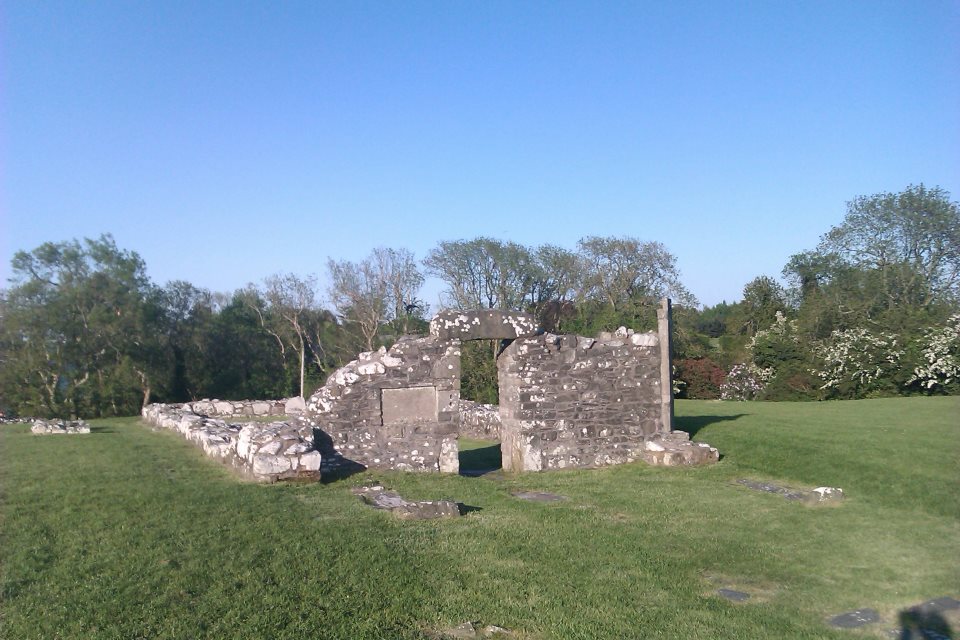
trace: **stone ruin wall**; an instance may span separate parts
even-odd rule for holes
[[[597,339],[568,335],[545,334],[516,340],[501,355],[498,361],[500,384],[501,443],[504,470],[536,470],[616,464],[633,461],[645,450],[645,442],[668,430],[664,423],[660,376],[661,350],[658,335],[651,333],[638,333],[622,328],[615,334],[603,334]]]
[[[459,472],[459,463],[456,439],[459,414],[460,354],[458,341],[441,340],[430,336],[422,338],[404,337],[390,348],[360,354],[359,358],[333,373],[324,386],[307,401],[307,418],[315,428],[325,434],[323,443],[318,445],[324,456],[323,473],[349,471],[367,467],[420,471]]]
[[[692,464],[716,459],[716,449],[687,442],[686,434],[672,431],[672,400],[669,356],[669,302],[660,309],[658,332],[639,334],[625,328],[597,339],[543,334],[534,319],[523,314],[490,310],[440,313],[432,321],[428,338],[402,338],[394,347],[366,353],[331,375],[326,384],[308,400],[306,417],[325,441],[317,445],[324,457],[323,471],[358,470],[369,467],[407,470],[458,472],[458,435],[502,440],[503,468],[516,471],[604,465],[642,459],[653,464]],[[509,344],[499,357],[501,407],[460,401],[460,345],[464,340],[499,339]]]
[[[304,410],[304,401],[300,398],[294,397],[289,399],[271,400],[231,400],[205,399],[183,404],[182,408],[186,411],[210,417],[229,417],[246,416],[251,417],[300,415]]]
[[[209,456],[219,460],[247,477],[260,482],[272,482],[284,479],[319,479],[322,456],[314,445],[314,433],[312,427],[297,420],[303,404],[300,398],[275,401],[234,401],[206,400],[183,404],[152,404],[143,408],[142,415],[147,422],[157,427],[174,430],[198,446]],[[288,408],[291,412],[290,419],[266,423],[260,422],[230,422],[224,418],[239,416],[283,416],[277,408]],[[231,406],[235,413],[230,413]]]
[[[473,401],[461,399],[459,415],[460,420],[459,429],[459,435],[481,440],[500,440],[501,419],[498,405],[478,403]]]
[[[458,439],[461,418],[460,387],[460,346],[462,341],[476,339],[514,339],[519,335],[535,333],[538,329],[536,321],[525,314],[494,311],[469,312],[441,312],[431,321],[430,335],[422,338],[404,337],[390,348],[360,354],[359,358],[334,373],[323,387],[308,400],[306,418],[329,439],[319,447],[324,457],[323,471],[346,471],[368,467],[420,471],[459,472]]]
[[[92,433],[89,426],[84,420],[71,421],[55,419],[47,420],[37,419],[32,421],[31,433],[35,435],[64,435],[87,434]]]

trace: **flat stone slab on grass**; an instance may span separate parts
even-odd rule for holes
[[[750,599],[751,595],[748,593],[731,589],[721,588],[716,591],[716,594],[728,600],[735,602],[744,602]]]
[[[960,609],[960,600],[947,596],[930,600],[915,606],[911,610],[919,611],[927,613],[940,613]]]
[[[880,618],[879,614],[876,610],[868,608],[863,608],[833,616],[828,621],[829,625],[836,628],[852,629],[861,627],[879,622]]]
[[[960,601],[950,596],[944,596],[936,599],[929,600],[900,611],[895,622],[899,623],[900,627],[886,630],[886,635],[897,640],[949,640],[951,636],[951,625],[960,624]],[[826,621],[831,627],[845,629],[858,629],[881,621],[879,613],[872,608],[863,608],[833,616]]]
[[[565,496],[545,492],[527,491],[516,491],[511,493],[512,496],[524,500],[536,502],[556,502],[563,501],[567,499]]]
[[[805,490],[782,486],[767,482],[756,481],[747,479],[737,479],[736,483],[754,490],[780,495],[789,500],[802,501],[813,503],[835,502],[844,498],[843,489],[831,487],[818,487],[812,490]]]
[[[457,626],[431,634],[429,637],[439,640],[472,640],[506,638],[511,638],[515,636],[510,630],[494,625],[488,625],[483,627],[479,627],[479,623],[465,622]]]
[[[406,500],[396,493],[385,490],[383,486],[373,486],[371,487],[362,487],[352,490],[363,502],[377,509],[390,511],[400,519],[419,520],[461,516],[461,511],[459,504],[450,500],[428,501],[410,501]]]
[[[707,587],[702,593],[702,597],[719,597],[736,604],[749,604],[770,602],[782,588],[778,584],[754,577],[722,574],[722,573],[709,572],[701,575]]]

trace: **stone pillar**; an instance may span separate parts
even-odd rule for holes
[[[660,387],[662,409],[661,414],[662,431],[669,433],[672,429],[674,408],[672,377],[672,313],[671,302],[669,298],[663,298],[657,312],[658,324],[658,333],[660,348]]]

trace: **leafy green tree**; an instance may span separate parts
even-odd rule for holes
[[[822,393],[845,397],[908,392],[909,364],[914,358],[914,343],[931,327],[939,325],[960,306],[960,208],[943,189],[909,185],[903,192],[859,197],[849,202],[843,222],[827,231],[816,249],[792,256],[783,271],[792,288],[798,334],[809,368],[817,372]]]
[[[584,297],[604,302],[614,311],[624,304],[637,299],[654,300],[670,296],[678,305],[696,306],[696,299],[681,283],[675,257],[660,242],[645,242],[629,237],[601,237],[591,236],[579,240],[578,247],[584,266]]]
[[[464,309],[489,308],[521,311],[537,301],[533,299],[538,288],[542,286],[542,274],[531,251],[519,244],[483,237],[470,240],[444,241],[431,250],[424,262],[427,272],[443,280],[447,287],[443,297],[444,304],[453,308]]]
[[[499,400],[498,375],[495,357],[491,357],[491,349],[497,350],[499,346],[499,341],[485,340],[465,342],[461,347],[461,398],[487,404],[497,404]]]
[[[577,300],[581,297],[583,290],[584,265],[581,256],[574,252],[558,246],[547,244],[537,248],[534,253],[534,260],[536,264],[539,278],[537,295],[532,296],[534,302],[541,305],[545,302],[550,301],[568,302]]]
[[[786,312],[787,306],[786,292],[781,285],[771,278],[766,276],[759,276],[747,284],[743,290],[743,299],[740,305],[740,310],[742,322],[741,332],[750,335],[756,334],[759,330],[771,326],[777,319],[777,314]]]
[[[911,375],[906,384],[919,386],[926,391],[956,392],[960,387],[960,312],[950,317],[943,325],[926,329],[917,341],[918,352]]]
[[[168,282],[154,297],[154,304],[158,306],[161,314],[158,324],[163,327],[162,344],[168,367],[166,397],[173,401],[185,401],[198,398],[212,385],[209,377],[216,369],[208,360],[211,347],[210,340],[216,315],[214,294],[182,280]]]
[[[231,300],[220,309],[205,332],[196,338],[200,357],[195,361],[199,368],[188,376],[197,385],[189,391],[192,398],[211,397],[230,399],[265,398],[281,398],[290,395],[296,383],[295,370],[290,358],[286,358],[286,346],[264,327],[262,313],[266,306],[255,291],[247,289],[235,292]]]
[[[844,221],[824,234],[817,249],[792,256],[784,269],[784,275],[792,285],[800,312],[801,330],[816,339],[825,339],[835,331],[845,331],[868,325],[874,328],[910,336],[932,323],[942,322],[960,303],[960,209],[941,188],[928,189],[922,185],[908,187],[902,192],[859,197],[849,202]]]
[[[760,330],[751,339],[747,347],[754,373],[762,373],[765,387],[758,393],[762,399],[773,400],[793,400],[808,399],[816,396],[817,381],[811,372],[812,364],[812,357],[809,344],[805,343],[801,338],[796,320],[791,320],[782,312],[777,312],[774,320],[769,327]]]
[[[848,203],[846,216],[841,224],[831,229],[822,239],[817,251],[822,256],[835,255],[848,264],[863,270],[877,272],[879,291],[888,307],[904,304],[928,306],[939,301],[960,301],[960,205],[950,200],[949,193],[937,187],[930,190],[921,184],[909,186],[902,192],[859,197]]]
[[[696,331],[711,338],[718,338],[726,333],[731,325],[731,319],[735,314],[738,307],[738,303],[730,304],[724,301],[716,305],[704,307],[700,312],[696,314],[694,325]]]
[[[2,332],[6,363],[0,381],[3,396],[17,404],[17,411],[26,414],[64,416],[131,415],[150,399],[156,367],[147,356],[154,336],[156,315],[148,303],[152,289],[138,254],[118,249],[111,235],[103,235],[98,239],[44,244],[30,252],[20,251],[13,258],[12,286],[5,296]],[[30,391],[18,390],[21,384]]]

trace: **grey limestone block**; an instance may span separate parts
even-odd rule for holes
[[[458,503],[448,500],[424,501],[408,501],[395,492],[387,491],[383,486],[373,486],[371,487],[361,487],[354,490],[363,502],[377,509],[389,511],[400,519],[417,520],[457,517],[461,515]]]
[[[880,621],[879,613],[875,610],[870,608],[863,608],[837,615],[832,617],[828,620],[828,624],[833,627],[846,629],[857,628],[872,624]]]
[[[515,339],[519,337],[540,333],[540,328],[535,318],[523,313],[495,310],[471,310],[469,311],[445,311],[438,314],[432,320],[430,326],[430,335],[443,340],[457,339],[461,340],[488,339]]]

